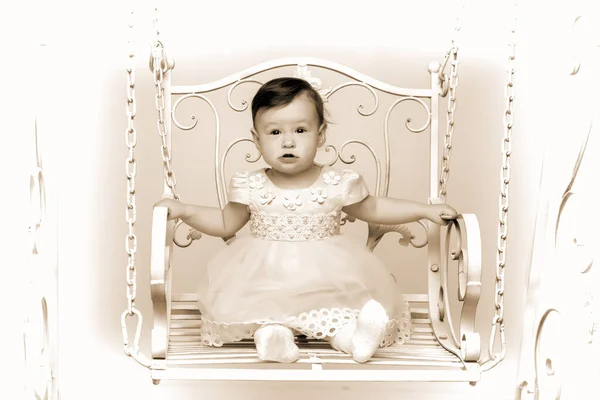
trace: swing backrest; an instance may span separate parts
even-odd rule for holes
[[[213,160],[203,159],[202,164],[213,171],[218,205],[222,208],[227,202],[227,185],[230,174],[241,169],[251,170],[261,168],[260,155],[253,146],[250,131],[251,123],[250,101],[261,84],[274,77],[291,76],[307,79],[322,95],[330,121],[326,145],[322,149],[317,161],[343,168],[352,168],[365,175],[372,195],[389,196],[393,164],[409,172],[395,175],[394,182],[400,186],[403,193],[412,193],[414,188],[423,188],[424,181],[428,181],[427,199],[421,195],[416,199],[423,201],[437,197],[439,188],[438,143],[438,109],[440,90],[437,62],[429,67],[430,78],[428,87],[423,89],[407,89],[386,84],[339,64],[313,58],[290,58],[264,63],[217,81],[199,85],[171,85],[169,73],[165,74],[164,90],[167,101],[165,114],[167,131],[171,133],[190,130],[200,132],[202,139],[200,152]],[[420,152],[418,158],[424,164],[416,166],[406,164],[403,160],[415,161],[414,152]],[[418,179],[429,171],[429,180]],[[198,105],[198,101],[204,102],[203,110]]]

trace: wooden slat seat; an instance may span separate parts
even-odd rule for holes
[[[325,341],[312,340],[302,336],[295,337],[302,353],[300,359],[294,364],[281,364],[261,361],[258,357],[252,340],[226,344],[219,348],[202,345],[200,341],[200,314],[197,307],[195,294],[172,294],[170,329],[167,357],[164,365],[166,369],[155,368],[152,372],[153,379],[252,380],[293,380],[376,381],[400,380],[421,381],[479,381],[480,373],[477,363],[464,363],[454,354],[442,347],[435,338],[429,317],[427,295],[407,295],[413,320],[413,334],[411,339],[403,345],[379,349],[367,364],[358,364],[347,354],[335,350]]]

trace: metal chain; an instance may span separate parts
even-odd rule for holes
[[[163,44],[160,40],[159,19],[158,7],[155,7],[155,13],[153,23],[156,32],[155,41],[153,46],[152,57],[150,61],[150,67],[153,73],[154,81],[156,89],[155,102],[158,113],[157,128],[158,133],[161,139],[161,156],[163,160],[164,176],[165,185],[170,189],[174,199],[178,201],[181,200],[176,189],[176,179],[171,162],[172,158],[171,151],[169,146],[164,116],[165,103],[163,82],[164,74],[173,67],[166,56]],[[173,242],[179,247],[184,248],[190,246],[194,240],[198,240],[202,235],[199,231],[190,228],[187,238],[189,242],[184,244],[180,243],[174,236]],[[173,231],[176,231],[183,224],[183,220],[178,220]]]
[[[137,143],[137,133],[134,124],[134,120],[136,113],[135,86],[135,57],[133,37],[129,41],[130,52],[129,53],[129,64],[127,67],[127,97],[126,112],[128,121],[128,125],[126,131],[126,145],[128,149],[128,156],[125,162],[127,183],[127,195],[126,219],[128,226],[128,233],[126,239],[126,251],[128,255],[127,281],[128,289],[127,297],[128,299],[128,315],[133,315],[132,309],[135,307],[136,285],[135,257],[137,249],[137,238],[134,232],[134,227],[136,220],[135,181],[137,169],[137,165],[135,157],[135,147]],[[129,26],[133,31],[133,21]]]
[[[155,40],[158,41],[159,41],[160,37],[159,22],[159,13],[158,8],[156,5],[154,8],[154,12],[153,25],[155,32]]]
[[[129,49],[129,57],[127,69],[127,90],[126,111],[128,122],[125,135],[128,152],[125,165],[126,169],[127,186],[126,193],[127,198],[126,215],[126,221],[128,225],[128,232],[126,236],[126,251],[128,255],[128,260],[126,269],[127,293],[128,306],[121,317],[121,322],[125,353],[146,367],[150,367],[150,363],[139,354],[139,342],[143,320],[140,311],[136,309],[135,303],[136,295],[136,275],[135,258],[137,250],[137,237],[134,230],[136,219],[135,181],[137,170],[135,155],[135,149],[137,142],[137,132],[134,125],[134,120],[136,113],[135,86],[135,68],[136,64],[135,51],[134,25],[133,21],[134,13],[131,11],[131,20],[129,26],[130,37],[128,41]],[[129,344],[127,328],[127,319],[137,315],[137,322],[133,344]]]
[[[457,15],[454,36],[451,43],[451,48],[448,53],[441,69],[442,73],[442,79],[445,80],[444,73],[445,66],[450,59],[451,63],[451,70],[449,80],[449,92],[450,96],[448,101],[447,110],[447,127],[444,139],[444,146],[439,184],[439,193],[438,197],[445,203],[447,192],[447,182],[449,178],[450,168],[450,162],[452,146],[452,142],[454,131],[454,115],[456,107],[456,90],[458,86],[458,74],[459,58],[458,47],[456,43],[461,29],[460,13]],[[462,13],[464,10],[464,4],[461,8]]]
[[[166,185],[171,191],[175,199],[179,201],[179,196],[176,189],[176,180],[174,172],[172,168],[171,159],[171,152],[168,143],[167,132],[165,128],[165,120],[164,115],[165,103],[163,82],[164,74],[169,68],[168,62],[163,45],[159,39],[160,33],[158,27],[158,9],[155,7],[155,15],[153,23],[156,31],[156,37],[152,51],[151,68],[153,73],[154,83],[156,88],[155,103],[158,112],[157,129],[158,133],[161,139],[161,156],[163,161],[164,173],[164,180]]]
[[[514,117],[513,104],[515,97],[515,87],[514,83],[515,73],[515,59],[517,12],[517,2],[513,6],[513,14],[511,20],[508,65],[508,78],[505,91],[506,103],[506,109],[504,115],[504,137],[502,143],[503,160],[501,170],[501,185],[499,201],[498,242],[496,270],[495,299],[495,313],[492,320],[492,327],[488,351],[490,359],[482,363],[482,369],[486,371],[492,368],[506,357],[506,343],[504,319],[504,270],[506,262],[506,243],[508,235],[509,185],[510,181],[510,158],[512,151],[511,141]],[[494,353],[495,335],[499,329],[501,348],[499,354]]]

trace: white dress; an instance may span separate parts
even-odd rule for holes
[[[364,245],[339,233],[342,207],[359,202],[368,195],[368,190],[361,175],[348,169],[340,173],[329,167],[323,167],[321,175],[310,187],[298,190],[288,190],[277,187],[267,176],[264,169],[248,173],[236,173],[232,178],[229,189],[229,201],[247,204],[251,213],[250,222],[251,236],[240,236],[234,239],[207,264],[198,288],[199,309],[202,314],[201,330],[202,342],[206,345],[216,346],[252,337],[255,330],[263,324],[274,323],[282,324],[310,338],[321,339],[334,336],[338,329],[357,317],[358,312],[368,300],[374,299],[383,305],[390,319],[382,345],[402,344],[410,337],[411,323],[408,307],[385,264]]]

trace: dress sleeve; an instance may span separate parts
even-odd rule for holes
[[[237,172],[231,178],[228,190],[228,198],[229,202],[234,202],[249,205],[250,199],[249,174],[248,172]]]
[[[364,180],[362,176],[358,173],[352,170],[346,170],[342,172],[342,178],[344,198],[343,199],[343,206],[351,205],[352,204],[357,203],[365,199],[369,194],[368,189]]]

